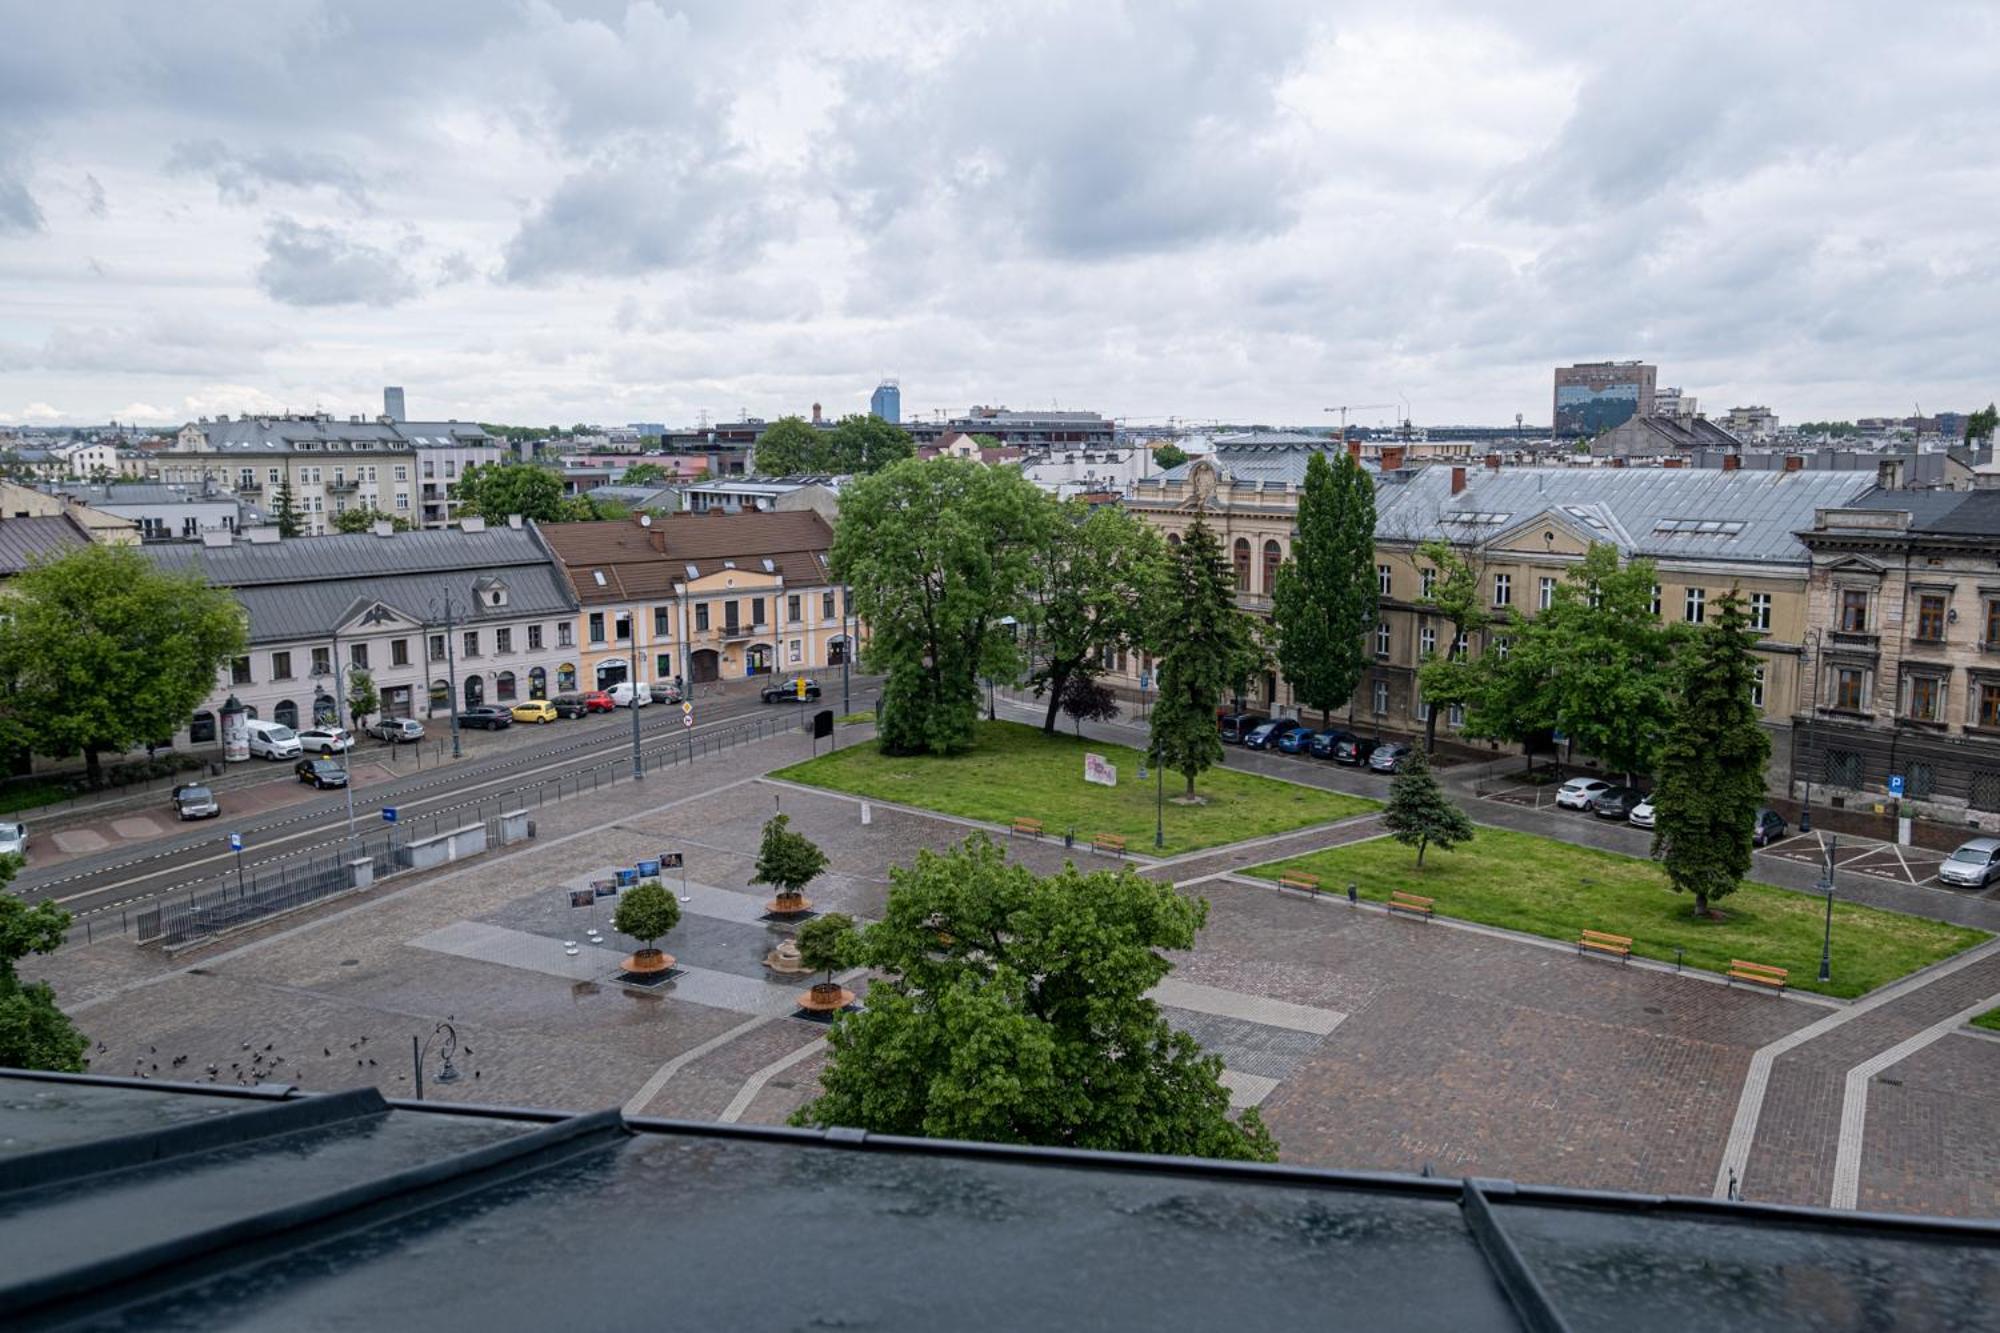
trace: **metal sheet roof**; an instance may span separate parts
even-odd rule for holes
[[[18,574],[35,560],[61,554],[90,544],[88,536],[66,516],[0,518],[0,576]]]

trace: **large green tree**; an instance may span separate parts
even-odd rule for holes
[[[16,964],[30,954],[51,954],[66,940],[71,914],[47,900],[30,907],[5,889],[21,865],[19,857],[0,857],[0,1067],[80,1073],[86,1069],[87,1039],[57,1005],[54,992],[46,982],[23,983],[16,974]]]
[[[1015,862],[982,834],[943,854],[920,850],[913,866],[892,868],[885,918],[860,934],[861,961],[885,974],[870,987],[866,1009],[838,1019],[828,1039],[833,1053],[821,1076],[823,1092],[794,1115],[794,1123],[990,1142],[1271,1161],[1277,1148],[1253,1108],[1232,1119],[1220,1061],[1170,1025],[1147,993],[1173,970],[1165,952],[1189,950],[1206,918],[1207,904],[1130,872],[1062,870],[1044,878]]]
[[[1169,470],[1187,462],[1191,456],[1177,444],[1168,440],[1154,447],[1152,453],[1155,466],[1162,470]]]
[[[628,467],[621,473],[618,484],[622,486],[636,486],[657,485],[667,481],[667,473],[659,464],[643,462]]]
[[[32,566],[12,581],[6,619],[0,623],[0,681],[5,687],[4,711],[12,732],[38,753],[59,756],[82,753],[93,787],[101,782],[100,757],[174,734],[215,687],[217,672],[245,649],[243,611],[228,591],[210,588],[198,572],[163,572],[134,547],[93,545]]]
[[[1765,771],[1770,744],[1751,699],[1757,663],[1753,649],[1758,636],[1749,630],[1740,593],[1734,588],[1716,604],[1714,617],[1693,633],[1681,656],[1674,710],[1657,765],[1653,846],[1675,890],[1693,894],[1695,916],[1707,916],[1712,902],[1733,892],[1751,868],[1754,817],[1765,796]]]
[[[1155,649],[1158,696],[1152,710],[1149,759],[1184,776],[1187,796],[1193,798],[1196,777],[1223,757],[1217,726],[1217,708],[1226,693],[1237,686],[1260,659],[1260,650],[1246,615],[1236,606],[1233,576],[1225,564],[1219,544],[1204,522],[1197,519],[1171,554],[1166,580],[1154,612],[1150,640]]]
[[[401,516],[385,512],[371,506],[363,506],[342,511],[334,515],[334,526],[337,532],[344,534],[356,534],[370,531],[377,521],[389,521],[394,532],[410,531],[411,524]]]
[[[1996,429],[2000,424],[2000,409],[1990,402],[1985,408],[1968,414],[1962,441],[1967,445],[1978,445],[1992,442]]]
[[[1119,506],[1092,507],[1079,498],[1055,504],[1046,550],[1029,567],[1028,611],[1035,658],[1030,677],[1037,694],[1047,696],[1044,731],[1052,735],[1072,676],[1096,674],[1107,654],[1127,649],[1147,638],[1149,614],[1159,603],[1166,566],[1166,548],[1157,531]]]
[[[828,433],[825,471],[843,474],[865,474],[879,471],[890,464],[915,456],[914,440],[901,426],[868,414],[846,416]]]
[[[824,466],[826,445],[820,430],[796,415],[784,417],[770,424],[756,439],[752,459],[753,472],[761,476],[795,476],[825,471]]]
[[[1331,712],[1351,700],[1368,660],[1364,635],[1373,627],[1377,612],[1377,586],[1374,568],[1375,487],[1366,472],[1346,453],[1331,464],[1322,452],[1310,456],[1297,510],[1297,530],[1290,556],[1276,572],[1271,619],[1278,664],[1300,702],[1320,712],[1324,726]]]
[[[1421,544],[1418,555],[1431,569],[1429,589],[1418,599],[1444,619],[1450,631],[1443,654],[1432,653],[1419,665],[1419,681],[1423,699],[1427,705],[1425,753],[1434,755],[1437,720],[1442,708],[1467,702],[1473,692],[1475,676],[1468,657],[1474,636],[1486,630],[1493,620],[1479,567],[1446,541],[1434,540]]]
[[[1423,751],[1414,749],[1401,765],[1391,787],[1390,799],[1382,817],[1384,826],[1396,840],[1417,850],[1417,867],[1421,869],[1428,846],[1435,845],[1447,850],[1474,837],[1474,827],[1470,819],[1452,802],[1436,778]]]
[[[542,523],[561,521],[575,516],[565,497],[563,479],[555,470],[532,463],[473,465],[462,474],[457,484],[460,516],[481,517],[491,523],[502,523],[515,514]]]
[[[927,461],[906,460],[850,485],[843,493],[831,551],[835,576],[853,587],[858,618],[869,627],[868,664],[885,675],[878,740],[885,753],[954,753],[971,745],[977,719],[980,677],[1013,678],[1020,657],[1008,618],[1024,616],[1030,566],[1046,548],[1052,510],[1044,495],[1014,469],[994,469],[975,462],[941,458]]]
[[[348,724],[358,729],[366,726],[367,719],[375,713],[380,705],[380,696],[371,674],[367,669],[353,668],[346,673]]]

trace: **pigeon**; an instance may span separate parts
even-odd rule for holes
[[[377,1064],[377,1061],[373,1058],[369,1058],[367,1061],[367,1065],[374,1068]]]
[[[271,1052],[275,1043],[267,1043],[267,1045],[263,1048],[265,1052]]]
[[[468,1044],[461,1047],[464,1054],[470,1057],[473,1053],[472,1049]]]
[[[357,1059],[357,1067],[361,1067],[364,1065],[364,1061],[361,1059]]]
[[[230,1067],[233,1070],[239,1070],[241,1065],[233,1061]]]
[[[216,1075],[219,1071],[219,1067],[215,1064],[210,1064],[205,1067],[208,1074],[212,1077]]]
[[[149,1054],[156,1054],[156,1047],[152,1045],[149,1045],[148,1050]]]
[[[248,1041],[241,1044],[241,1050],[248,1051],[251,1049],[251,1045]]]
[[[475,1081],[478,1081],[480,1077],[480,1071],[475,1070],[473,1078],[474,1077]]]
[[[330,1057],[331,1053],[329,1047],[323,1047],[323,1056]]]
[[[97,1052],[102,1053],[108,1050],[108,1046],[102,1041],[97,1042]]]

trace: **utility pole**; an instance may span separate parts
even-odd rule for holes
[[[843,639],[842,670],[842,690],[843,694],[842,715],[846,716],[852,713],[850,684],[851,662],[856,650],[855,640],[851,630],[851,588],[842,585],[841,623]]]
[[[344,686],[344,678],[337,629],[332,635],[333,649],[332,653],[336,690],[335,705],[337,729],[345,743],[341,751],[341,757],[347,812],[347,829],[351,852],[355,839],[355,820],[350,755],[353,739],[348,724],[350,718]]]
[[[459,694],[455,666],[455,646],[454,637],[456,625],[453,595],[447,590],[442,597],[442,613],[448,670],[448,698],[452,754],[454,760],[462,756],[458,706]],[[430,622],[437,622],[440,617],[440,600],[434,597],[430,603]]]
[[[631,646],[630,690],[631,734],[633,777],[635,781],[643,780],[644,775],[641,742],[639,665],[641,660],[639,648],[639,614],[636,605],[629,613],[629,635]]]

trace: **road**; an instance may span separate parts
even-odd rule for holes
[[[123,912],[154,898],[211,881],[238,868],[227,834],[240,833],[245,846],[241,867],[248,873],[273,862],[337,850],[348,839],[346,793],[336,790],[259,814],[223,816],[144,843],[113,848],[20,873],[9,887],[24,901],[55,900],[80,920]],[[622,712],[468,737],[464,760],[355,787],[353,794],[356,832],[365,836],[382,831],[381,808],[395,806],[403,828],[439,815],[502,802],[508,796],[598,767],[607,781],[630,776],[631,714]],[[639,712],[648,770],[693,739],[711,742],[760,718],[780,722],[788,716],[810,716],[795,705],[764,705],[754,691],[696,700],[696,726],[685,729],[679,707],[659,704]],[[856,708],[872,706],[877,681],[856,677],[851,686]],[[840,708],[837,682],[824,700],[807,708]],[[361,747],[352,756],[358,765],[370,758],[371,748]],[[272,778],[287,783],[288,763]]]

